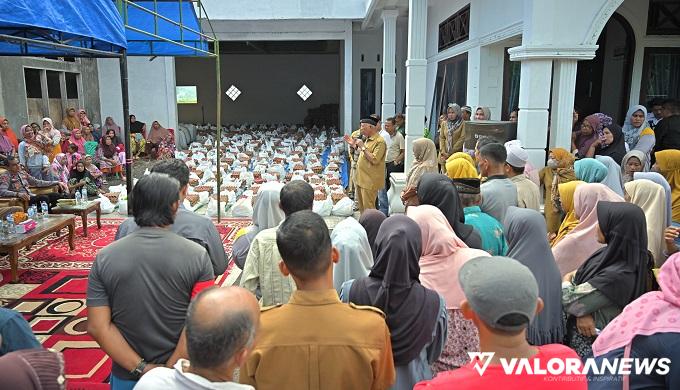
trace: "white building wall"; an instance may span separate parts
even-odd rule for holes
[[[352,86],[353,95],[352,100],[352,125],[354,129],[359,127],[360,114],[361,84],[361,69],[375,69],[376,73],[375,106],[374,112],[380,114],[382,101],[382,42],[382,27],[376,29],[361,31],[354,31],[352,38],[353,51],[352,56],[353,69]]]
[[[130,113],[135,115],[137,120],[147,123],[149,128],[152,122],[156,120],[163,126],[167,128],[177,128],[177,107],[176,103],[174,57],[157,57],[150,62],[148,57],[128,57],[128,82]],[[103,105],[101,110],[103,117],[112,116],[119,125],[123,125],[123,112],[121,96],[120,73],[117,60],[100,60],[98,62],[99,69],[100,101]]]

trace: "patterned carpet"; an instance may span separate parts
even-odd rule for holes
[[[65,370],[69,389],[85,389],[108,388],[105,382],[110,372],[111,361],[86,333],[87,321],[87,309],[85,304],[88,273],[97,251],[112,242],[117,228],[122,219],[102,219],[102,229],[98,230],[93,220],[89,223],[88,238],[82,237],[82,228],[78,220],[75,243],[77,250],[69,251],[66,236],[57,237],[53,235],[38,242],[29,250],[20,251],[19,284],[8,284],[9,276],[7,255],[0,257],[0,271],[4,277],[0,285],[0,305],[23,313],[42,345],[63,352],[65,357]],[[222,220],[217,227],[222,237],[225,248],[229,254],[234,236],[239,229],[248,225],[249,221],[241,219]],[[218,278],[217,283],[223,284],[233,265],[225,273]]]

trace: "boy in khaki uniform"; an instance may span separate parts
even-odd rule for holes
[[[346,389],[387,389],[395,382],[395,373],[389,332],[382,313],[378,308],[342,304],[333,286],[333,264],[339,261],[339,252],[332,247],[328,230],[322,218],[311,211],[307,210],[292,214],[281,224],[277,233],[277,244],[283,261],[279,264],[283,275],[291,275],[297,285],[297,289],[287,304],[262,309],[260,330],[256,344],[250,357],[240,369],[240,381],[261,390],[276,389],[323,390]]]

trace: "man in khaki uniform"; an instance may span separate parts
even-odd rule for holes
[[[361,120],[361,132],[364,139],[354,139],[350,137],[346,137],[346,141],[351,145],[361,151],[357,162],[355,176],[355,196],[361,213],[367,209],[375,209],[378,191],[384,187],[385,183],[385,156],[387,148],[385,141],[377,132],[377,121],[373,118],[369,117]]]
[[[280,389],[312,390],[387,389],[395,382],[395,373],[389,331],[381,311],[375,308],[341,303],[333,286],[333,264],[339,261],[339,252],[332,246],[328,230],[323,219],[312,211],[306,210],[292,214],[284,220],[277,231],[277,244],[282,260],[279,267],[284,275],[291,275],[298,287],[287,304],[262,309],[258,339],[250,357],[240,369],[240,381],[244,384],[250,384],[259,390]]]

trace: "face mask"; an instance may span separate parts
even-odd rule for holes
[[[547,166],[551,168],[556,168],[558,167],[558,163],[557,160],[553,159],[549,159],[547,162]]]

